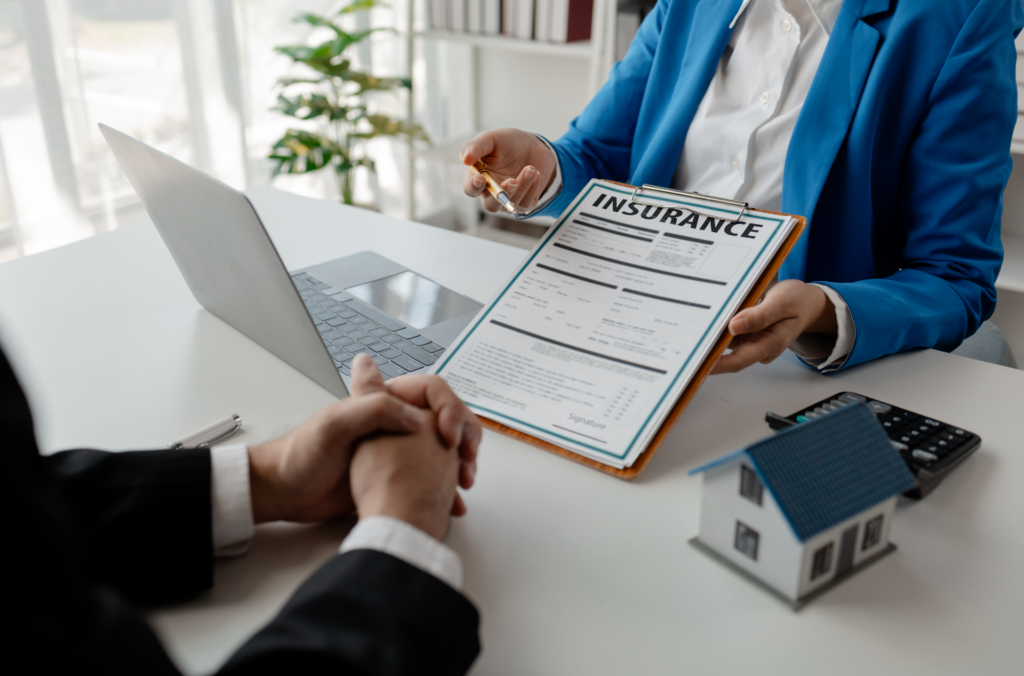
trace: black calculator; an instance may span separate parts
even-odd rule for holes
[[[766,413],[765,420],[774,431],[823,416],[836,409],[857,402],[863,403],[873,412],[888,434],[893,446],[901,455],[917,479],[918,485],[903,494],[914,499],[920,499],[929,493],[957,466],[981,446],[981,440],[978,435],[958,427],[851,392],[841,392],[786,417],[770,413]]]

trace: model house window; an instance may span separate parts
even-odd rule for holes
[[[833,547],[833,543],[830,543],[814,552],[811,574],[811,579],[813,580],[826,573],[831,569]]]
[[[759,533],[741,522],[737,521],[736,525],[734,546],[738,550],[745,554],[754,560],[758,559]]]
[[[755,472],[744,464],[741,471],[740,494],[759,505],[762,504],[763,487]]]
[[[882,533],[883,516],[880,515],[866,522],[863,540],[862,550],[866,550],[876,545],[880,541]]]

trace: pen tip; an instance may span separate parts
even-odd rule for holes
[[[504,206],[510,213],[515,214],[516,212],[516,207],[514,203],[510,201],[509,201],[504,204]]]

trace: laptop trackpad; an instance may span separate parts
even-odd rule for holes
[[[407,270],[398,274],[345,289],[349,294],[413,328],[420,330],[474,313],[483,306],[411,271]]]

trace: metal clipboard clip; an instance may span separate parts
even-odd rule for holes
[[[705,195],[698,192],[686,192],[647,184],[634,188],[631,198],[631,203],[647,206],[663,207],[664,205],[639,199],[644,191],[663,194],[675,197],[688,197],[725,205],[739,209],[740,213],[734,220],[739,221],[749,209],[749,203]],[[718,217],[704,213],[687,207],[690,212],[710,218]]]

